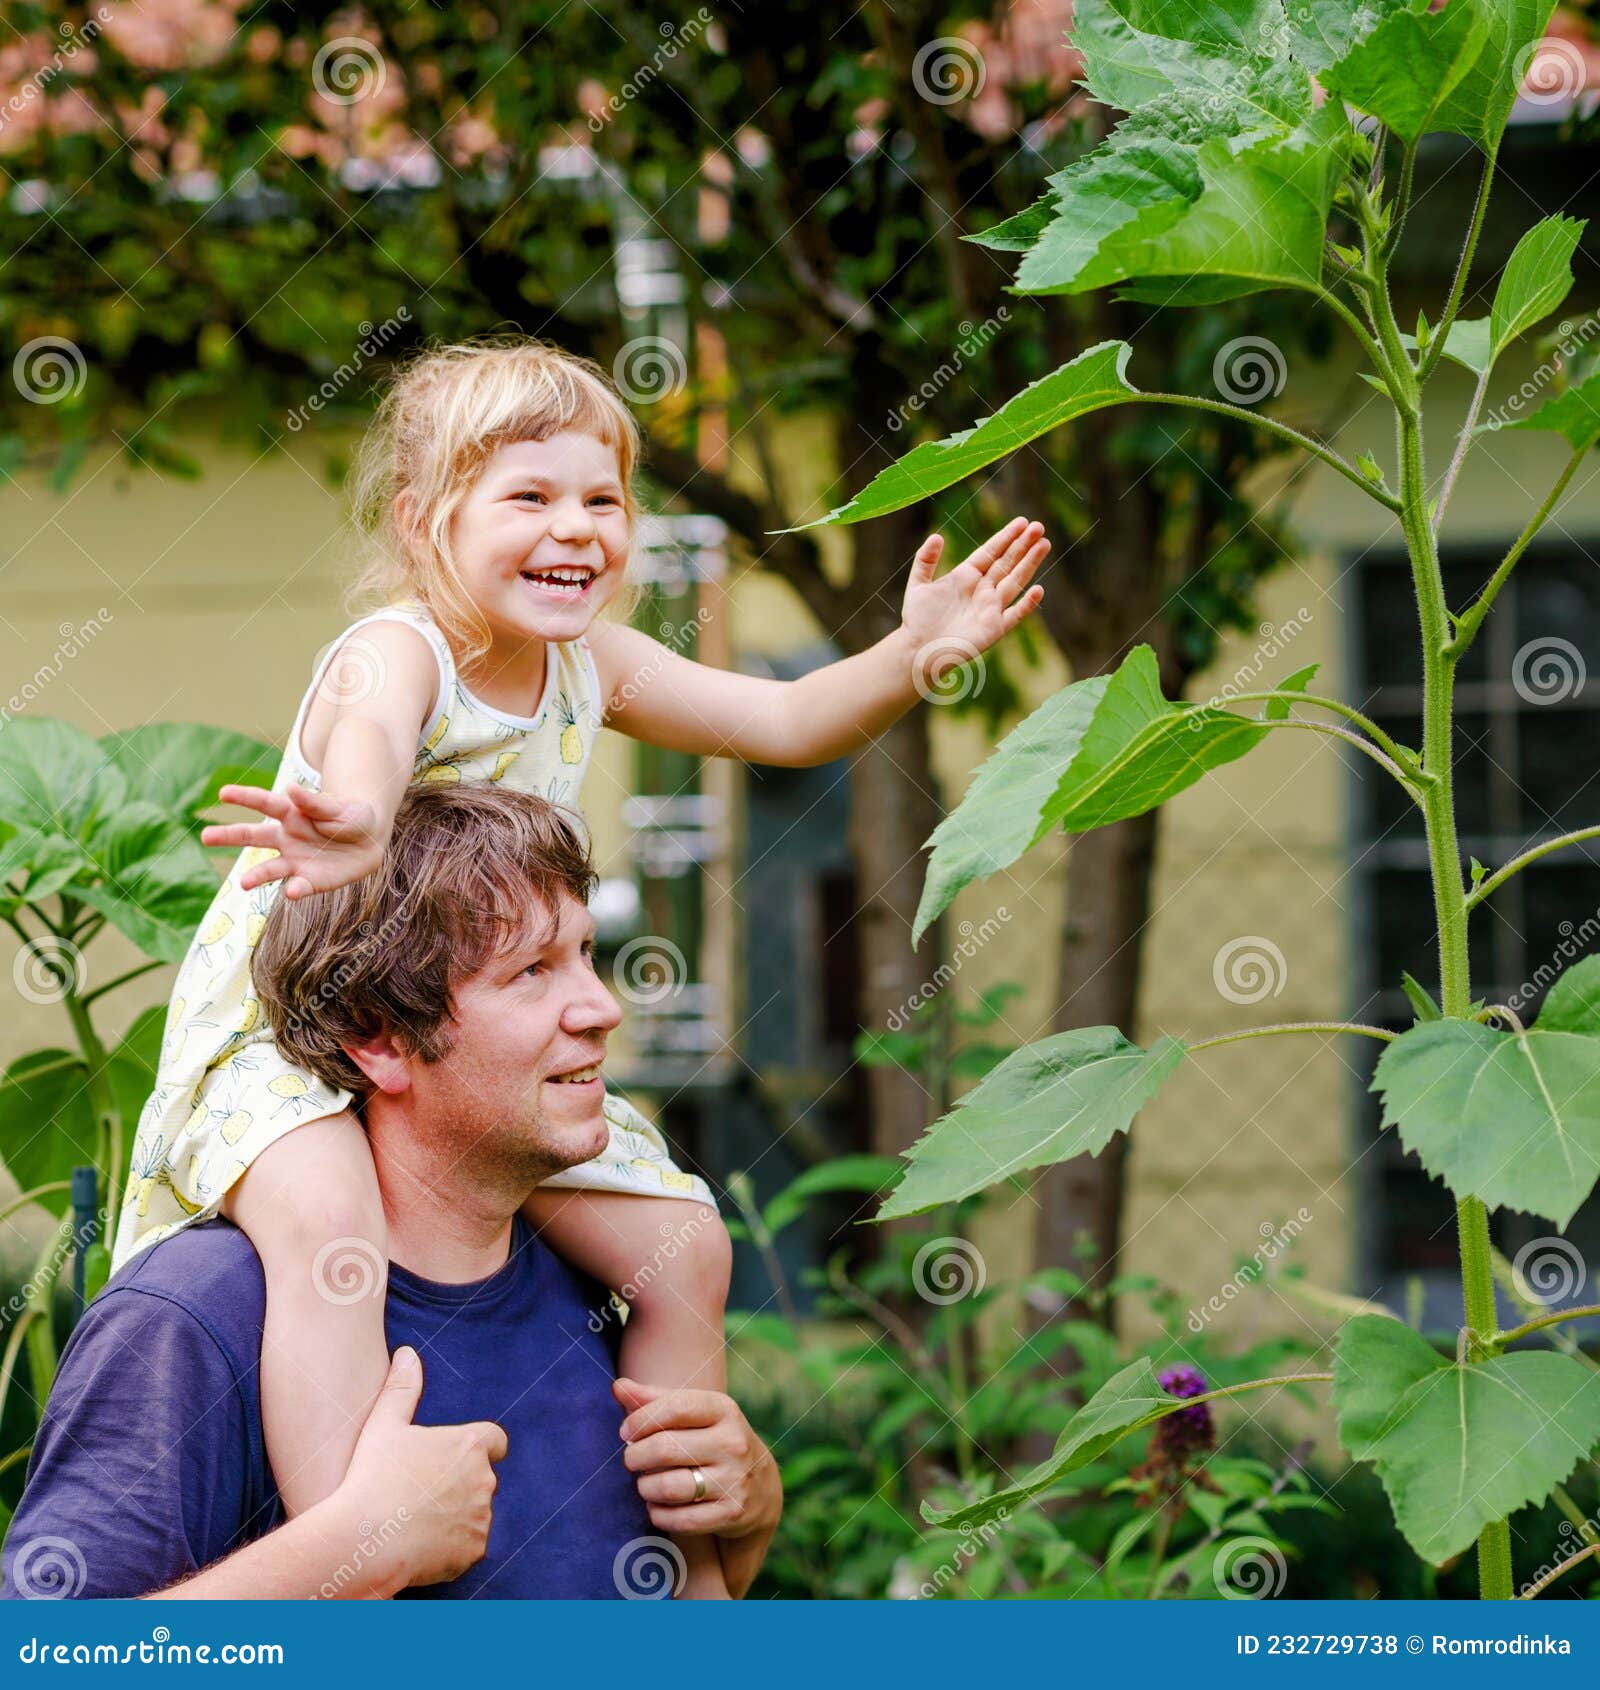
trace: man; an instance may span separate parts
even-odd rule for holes
[[[614,1328],[604,1291],[543,1247],[517,1213],[535,1184],[595,1153],[607,1130],[591,1088],[553,1088],[544,1077],[600,1057],[621,1012],[592,969],[591,859],[568,822],[542,799],[485,786],[417,788],[402,805],[381,873],[319,899],[277,904],[258,945],[253,977],[272,1023],[299,1053],[333,1036],[369,1081],[361,1106],[389,1225],[387,1331],[395,1359],[342,1484],[325,1501],[284,1523],[264,1449],[257,1385],[265,1297],[260,1263],[245,1236],[223,1220],[189,1228],[144,1250],[91,1303],[63,1355],[5,1551],[3,1595],[602,1597],[667,1594],[682,1553],[661,1533],[714,1535],[734,1595],[753,1580],[782,1506],[775,1463],[724,1394],[657,1390],[614,1377]],[[354,1237],[316,1270],[329,1297],[372,1295],[383,1277],[370,1245]],[[540,992],[518,984],[536,968]]]

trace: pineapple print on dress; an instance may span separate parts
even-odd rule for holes
[[[582,762],[584,757],[584,742],[579,726],[578,714],[565,692],[561,692],[556,695],[555,706],[556,714],[562,729],[559,740],[562,762],[568,765],[574,765]]]

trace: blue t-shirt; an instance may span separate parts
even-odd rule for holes
[[[282,1521],[261,1427],[257,1373],[266,1293],[259,1258],[243,1234],[225,1220],[188,1228],[138,1255],[89,1306],[66,1347],[31,1458],[26,1488],[6,1540],[1,1595],[135,1596],[159,1589],[217,1560]],[[483,1560],[450,1584],[407,1590],[406,1597],[616,1598],[613,1562],[623,1545],[652,1533],[648,1516],[621,1458],[621,1409],[610,1392],[615,1373],[614,1322],[595,1318],[607,1294],[544,1247],[518,1217],[506,1266],[487,1279],[467,1284],[431,1283],[395,1265],[390,1271],[386,1318],[389,1346],[412,1345],[422,1358],[424,1389],[415,1419],[420,1425],[495,1420],[507,1431],[487,1552]]]

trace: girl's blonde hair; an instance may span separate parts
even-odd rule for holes
[[[489,649],[489,628],[461,586],[449,535],[452,519],[492,453],[508,441],[545,439],[566,430],[589,433],[615,450],[632,537],[621,590],[606,611],[626,621],[640,592],[629,580],[640,511],[632,479],[642,450],[637,422],[601,367],[549,343],[518,335],[496,335],[423,350],[398,370],[359,448],[349,481],[353,520],[366,541],[366,555],[350,595],[353,611],[411,596],[424,603],[467,670]],[[402,531],[396,504],[406,494],[410,520]]]

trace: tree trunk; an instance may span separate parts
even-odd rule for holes
[[[942,958],[942,928],[936,924],[917,951],[911,945],[912,926],[923,883],[926,858],[922,846],[942,815],[934,795],[926,714],[921,708],[908,714],[859,754],[852,771],[851,843],[856,879],[861,962],[859,1015],[862,1026],[875,1029],[897,1024]],[[880,1154],[901,1154],[926,1130],[938,1108],[922,1077],[893,1064],[867,1069],[872,1124],[871,1149]]]

